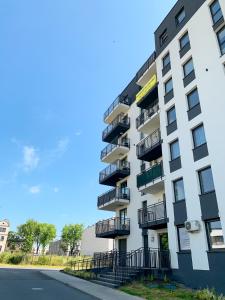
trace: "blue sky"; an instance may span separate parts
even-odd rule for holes
[[[98,185],[98,172],[105,167],[100,161],[99,156],[104,145],[101,141],[101,133],[105,126],[102,120],[104,112],[135,74],[154,49],[154,31],[174,4],[176,0],[143,0],[139,1],[121,0],[9,0],[0,2],[0,96],[1,100],[0,121],[1,134],[0,143],[0,217],[9,219],[13,228],[30,218],[56,224],[59,233],[65,223],[82,223],[86,225],[94,224],[97,220],[109,217],[110,213],[96,211],[97,195],[111,188]]]

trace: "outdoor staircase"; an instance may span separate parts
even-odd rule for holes
[[[109,270],[101,273],[97,275],[97,279],[96,280],[92,280],[92,282],[105,286],[112,288],[117,288],[121,286],[121,285],[131,281],[138,277],[139,273],[140,273],[140,269],[133,268],[129,268],[120,266],[121,267],[117,267],[116,270]]]

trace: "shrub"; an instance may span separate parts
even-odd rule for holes
[[[225,297],[223,295],[217,296],[214,289],[210,290],[211,289],[202,289],[204,290],[200,290],[196,292],[195,298],[199,300],[225,300]]]
[[[10,258],[12,254],[8,252],[4,252],[0,254],[0,263],[6,263],[7,265],[9,258]]]
[[[39,265],[49,265],[50,261],[50,258],[47,256],[38,256],[37,260],[34,262],[34,264]]]
[[[23,259],[23,255],[12,255],[8,258],[8,262],[9,264],[13,264],[17,265],[22,263]]]

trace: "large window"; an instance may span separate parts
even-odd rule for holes
[[[163,68],[164,68],[170,64],[170,55],[168,52],[168,54],[164,56],[163,61]]]
[[[201,125],[192,130],[193,139],[194,147],[195,148],[196,148],[206,143],[205,133],[203,125]]]
[[[183,49],[186,45],[190,43],[188,32],[184,34],[180,39],[180,49]]]
[[[176,121],[176,113],[175,106],[172,107],[172,108],[167,111],[167,117],[168,125],[169,125]]]
[[[179,226],[177,229],[178,235],[179,247],[179,251],[189,251],[190,249],[190,241],[189,234],[185,228],[184,226]]]
[[[210,6],[211,15],[212,15],[213,24],[215,24],[223,17],[220,5],[218,0],[214,1]]]
[[[165,84],[165,94],[166,94],[172,91],[173,89],[173,85],[172,78],[168,80]]]
[[[195,89],[187,95],[188,104],[189,110],[193,108],[194,107],[199,104],[199,96],[197,88]]]
[[[223,235],[221,223],[219,219],[214,220],[208,221],[206,223],[207,234],[209,246],[210,251],[211,250],[219,250],[217,249],[225,250],[224,236]]]
[[[183,7],[182,10],[177,14],[175,18],[176,24],[177,26],[182,23],[182,22],[185,18],[185,15],[186,17],[185,11]]]
[[[183,67],[184,77],[188,76],[194,69],[192,57],[188,62],[183,65]]]
[[[198,173],[199,175],[200,186],[201,190],[201,194],[207,194],[205,193],[213,192],[215,190],[214,185],[213,177],[211,167],[208,167],[204,169],[199,171]]]
[[[217,34],[219,44],[222,56],[224,53],[225,55],[225,25]]]
[[[180,151],[179,144],[178,140],[175,141],[170,144],[170,145],[171,160],[174,160],[178,158],[179,156],[180,158]]]
[[[184,187],[183,178],[181,178],[173,182],[174,190],[174,194],[175,202],[182,201],[180,200],[185,200],[185,196]]]

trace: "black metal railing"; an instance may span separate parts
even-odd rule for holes
[[[113,164],[111,164],[102,171],[101,171],[99,175],[99,179],[100,183],[102,181],[116,172],[121,171],[127,171],[129,174],[130,170],[130,163],[126,161],[121,161],[119,160]]]
[[[136,120],[136,127],[137,129],[142,125],[156,113],[159,111],[159,105],[158,101],[159,100],[155,101],[153,105],[149,108],[148,109],[144,109],[141,114],[140,114]]]
[[[154,181],[164,177],[163,164],[162,160],[161,162],[154,165],[150,168],[145,170],[141,173],[137,175],[137,187],[139,188],[143,186],[145,186],[150,183],[154,183]]]
[[[130,220],[129,218],[125,218],[115,217],[116,218],[106,219],[108,220],[99,221],[95,226],[95,231],[96,235],[104,234],[113,232],[118,231],[130,231]]]
[[[122,113],[118,115],[112,122],[112,123],[109,124],[103,132],[102,134],[102,138],[104,141],[104,139],[109,133],[113,131],[113,129],[119,125],[120,125],[124,126],[129,127],[130,123],[130,119],[125,115]]]
[[[144,64],[139,70],[136,75],[136,81],[138,81],[149,68],[155,60],[156,58],[156,53],[155,50]]]
[[[165,219],[167,219],[166,204],[165,200],[164,202],[163,200],[162,202],[148,206],[149,207],[142,208],[138,210],[138,222],[140,226],[144,225],[148,223],[156,222]]]
[[[112,144],[108,144],[101,152],[101,159],[103,159],[105,157],[115,149],[119,147],[125,147],[129,149],[130,145],[130,141],[127,137],[126,139],[120,139],[122,140],[114,144],[112,141]]]
[[[116,201],[120,199],[126,200],[130,200],[130,189],[126,187],[127,188],[115,188],[102,195],[98,197],[98,207],[102,206],[112,201],[112,200]]]
[[[124,104],[129,106],[130,104],[131,103],[129,98],[128,97],[124,97],[121,96],[117,97],[107,110],[104,114],[104,120],[110,115],[119,104]]]
[[[136,147],[137,155],[138,159],[140,157],[153,148],[158,144],[161,143],[161,134],[160,129],[158,129],[155,131],[154,132],[139,143],[138,144]]]
[[[84,270],[87,271],[91,271],[96,274],[100,273],[106,269],[112,269],[114,276],[122,282],[126,282],[127,278],[129,278],[130,273],[135,270],[139,271],[144,270],[168,270],[171,268],[170,259],[170,254],[169,250],[163,250],[152,248],[141,248],[130,252],[121,252],[114,250],[108,252],[98,253],[92,258],[85,258],[80,260],[72,261],[70,264],[72,269],[76,271]]]

